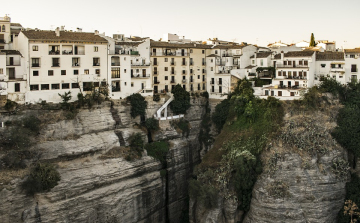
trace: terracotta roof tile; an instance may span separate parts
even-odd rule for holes
[[[22,56],[22,55],[19,51],[15,50],[0,50],[2,52],[6,54],[7,55],[18,55]]]
[[[173,43],[158,41],[151,41],[150,44],[151,47],[156,47],[173,48],[193,48],[208,49],[212,48],[212,45],[199,44],[195,43]]]
[[[259,58],[266,58],[272,54],[272,52],[260,52],[256,54],[256,57]]]
[[[342,52],[317,52],[316,55],[316,61],[344,61],[344,53]]]
[[[290,51],[286,53],[285,52],[284,57],[311,57],[314,53],[314,51]]]
[[[360,48],[356,48],[354,49],[346,49],[344,50],[346,54],[347,53],[360,53]]]
[[[115,45],[122,45],[126,46],[124,45],[129,46],[137,46],[141,44],[142,43],[144,42],[116,42]]]
[[[33,30],[29,30],[27,31],[22,31],[23,33],[28,39],[33,40],[42,40],[63,41],[74,41],[95,42],[107,42],[107,40],[98,35],[96,35],[93,33],[80,32],[60,31],[60,36],[56,36],[55,31],[43,31],[45,30],[37,31]]]

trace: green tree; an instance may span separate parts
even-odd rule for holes
[[[145,115],[145,110],[147,106],[147,101],[145,101],[145,98],[140,94],[138,93],[130,95],[125,99],[130,102],[131,106],[131,116],[134,118],[139,115],[141,116]]]
[[[310,42],[309,47],[315,47],[316,45],[315,40],[313,32],[311,35],[311,39]]]
[[[230,107],[230,101],[229,99],[225,99],[215,106],[215,111],[212,116],[212,120],[216,127],[218,131],[219,132],[220,132],[227,119]]]
[[[170,103],[170,107],[172,111],[176,114],[185,114],[187,110],[188,109],[189,109],[191,105],[190,102],[190,96],[189,92],[188,92],[182,88],[180,84],[177,84],[171,92],[174,96],[174,100]]]

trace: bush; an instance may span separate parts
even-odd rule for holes
[[[158,160],[164,165],[166,164],[166,156],[168,152],[169,148],[169,146],[167,142],[161,141],[159,142],[155,142],[147,144],[146,144],[145,148],[147,151],[147,153],[148,155],[153,157]]]
[[[30,159],[33,155],[31,152],[25,149],[23,150],[12,150],[8,152],[5,156],[3,156],[1,160],[6,168],[15,169],[21,169],[26,168],[27,164],[26,166],[25,160],[26,158]]]
[[[177,121],[175,121],[175,125],[181,130],[182,134],[182,136],[184,136],[188,137],[190,132],[190,126],[188,121],[182,118]]]
[[[220,132],[222,128],[225,123],[228,116],[230,105],[230,100],[228,99],[226,99],[217,104],[215,108],[215,112],[212,115],[212,120],[215,125],[218,132]]]
[[[136,134],[131,135],[128,140],[129,140],[130,147],[132,151],[133,151],[139,156],[141,156],[141,154],[143,151],[144,140],[143,139],[141,134],[140,133],[136,133]]]
[[[26,192],[29,195],[33,195],[38,192],[50,191],[50,189],[51,189],[57,185],[61,178],[59,173],[55,168],[53,165],[45,163],[37,163],[34,168],[33,167],[30,173],[30,174],[26,180],[22,183],[22,187]]]
[[[180,84],[177,84],[173,89],[171,92],[174,96],[174,100],[170,103],[170,107],[172,111],[176,114],[186,114],[187,108],[188,110],[191,106],[190,101],[190,96],[189,92],[188,92],[182,88]]]
[[[146,127],[148,131],[155,131],[159,130],[159,120],[158,120],[154,118],[149,118],[147,119],[146,119],[145,123],[145,127]]]
[[[41,120],[36,117],[33,115],[25,117],[22,121],[25,128],[29,129],[31,131],[36,134],[39,133],[40,130]]]
[[[166,177],[167,173],[167,170],[166,169],[162,169],[161,171],[160,169],[160,176],[162,177]]]
[[[349,200],[350,200],[356,204],[359,205],[360,203],[360,195],[359,191],[360,185],[360,178],[355,174],[354,173],[351,177],[351,181],[347,183],[346,184],[346,195],[344,201]],[[338,223],[349,223],[351,218],[347,215],[344,215],[344,208],[343,208],[339,211],[338,216]],[[360,221],[360,216],[356,216],[358,217],[355,217],[356,220]]]
[[[218,192],[215,187],[205,184],[201,184],[199,181],[192,179],[189,182],[189,194],[191,198],[194,198],[208,209],[212,208],[217,207],[218,193]]]
[[[17,103],[8,99],[7,100],[7,101],[4,107],[5,109],[9,111],[14,109],[17,105]]]
[[[153,97],[153,101],[157,101],[155,102],[160,101],[160,95],[158,94],[154,94]]]
[[[133,94],[127,97],[126,100],[131,103],[131,114],[132,118],[134,118],[139,115],[142,116],[146,115],[145,114],[145,110],[147,106],[147,101],[145,101],[145,99],[141,94],[137,93],[138,94]]]
[[[3,144],[5,148],[9,150],[12,149],[17,149],[21,150],[22,149],[26,149],[31,146],[31,141],[30,136],[34,135],[33,134],[29,129],[20,127],[16,126],[18,127],[15,127],[11,128],[10,133],[4,137],[1,143]]]
[[[206,90],[205,92],[200,93],[200,96],[204,97],[208,99],[209,98],[209,94]]]

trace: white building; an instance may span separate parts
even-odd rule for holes
[[[26,60],[27,86],[25,101],[30,103],[37,102],[44,100],[50,102],[60,102],[61,100],[58,94],[63,94],[68,91],[72,91],[72,99],[75,100],[79,92],[85,92],[91,90],[92,86],[96,87],[105,86],[108,82],[108,41],[95,33],[76,32],[68,31],[60,31],[58,27],[55,31],[51,31],[31,30],[21,31],[18,37],[18,46],[19,50]]]
[[[357,48],[353,49],[345,49],[345,65],[344,67],[346,75],[346,82],[350,82],[351,80],[355,80],[360,81],[360,76],[358,70],[358,69],[360,66],[360,58],[359,60],[360,54],[360,48]]]
[[[319,81],[323,78],[332,78],[342,84],[346,84],[348,81],[345,73],[350,73],[345,71],[345,64],[344,53],[342,52],[316,52],[316,59],[315,80]]]

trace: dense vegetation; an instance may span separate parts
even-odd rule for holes
[[[215,125],[219,133],[226,121],[228,114],[230,105],[230,101],[229,99],[225,99],[218,104],[216,105],[215,110],[211,118],[212,118],[212,121]]]
[[[190,96],[189,92],[188,92],[182,88],[180,84],[177,84],[172,90],[171,92],[174,96],[174,100],[170,103],[170,107],[172,111],[176,114],[186,114],[186,112],[190,107],[191,106],[190,101]]]
[[[32,168],[30,173],[26,180],[22,183],[22,187],[26,192],[28,195],[32,195],[38,192],[50,191],[50,189],[51,189],[57,185],[61,178],[59,173],[55,168],[53,165],[45,163],[38,163]]]
[[[217,127],[223,128],[215,143],[213,148],[205,155],[203,160],[195,172],[195,179],[190,181],[189,186],[189,193],[191,197],[196,197],[198,201],[207,207],[213,207],[218,192],[228,199],[238,199],[239,209],[246,211],[249,209],[252,189],[256,181],[257,177],[262,172],[262,165],[259,157],[261,152],[270,138],[275,135],[282,123],[283,111],[281,104],[277,99],[270,97],[266,100],[259,99],[254,97],[251,82],[247,80],[241,80],[234,90],[234,94],[224,102],[220,103],[217,107],[213,117],[213,121],[218,121]],[[235,188],[236,194],[232,194],[231,188]],[[215,119],[214,117],[221,117],[221,121]],[[228,111],[225,110],[228,106]]]
[[[145,110],[147,106],[147,101],[145,101],[145,99],[141,94],[137,93],[138,94],[133,94],[127,97],[126,99],[131,105],[131,116],[134,118],[139,115],[142,116],[146,115],[145,114]]]
[[[154,142],[147,144],[146,144],[145,148],[147,151],[147,153],[148,155],[153,157],[159,161],[164,165],[166,164],[166,156],[169,149],[169,145],[168,142],[162,141],[158,141],[160,142]]]

